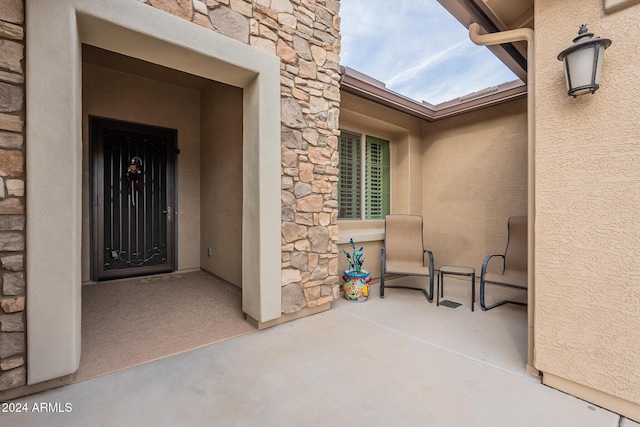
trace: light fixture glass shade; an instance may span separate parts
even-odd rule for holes
[[[585,24],[580,29],[578,37],[574,39],[574,44],[559,54],[558,59],[563,61],[565,69],[565,79],[566,79],[568,95],[573,96],[577,96],[589,93],[593,93],[599,88],[604,50],[611,44],[611,40],[597,37],[593,38],[593,33],[589,33]]]

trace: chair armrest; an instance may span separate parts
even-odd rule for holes
[[[383,275],[386,269],[386,251],[384,245],[381,249],[381,272]]]
[[[503,261],[503,273],[504,271],[504,262],[505,256],[501,254],[492,254],[494,255],[489,255],[484,258],[481,269],[481,278],[484,278],[488,265],[488,264],[492,258],[497,257],[501,257]]]
[[[426,253],[427,255],[428,253],[430,274],[433,275],[434,267],[434,257],[432,251],[426,250],[424,250],[424,253]],[[424,255],[423,253],[423,267],[424,265]]]

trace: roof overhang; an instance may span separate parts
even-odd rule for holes
[[[533,28],[533,0],[437,0],[446,9],[462,24],[467,28],[473,23],[478,23],[485,32],[492,33],[527,27]],[[493,53],[523,81],[527,82],[527,47],[525,42],[512,43],[486,47]]]
[[[385,84],[362,73],[348,67],[341,67],[341,90],[345,91],[427,121],[434,121],[486,107],[526,96],[527,90],[526,85],[519,80],[506,83],[479,91],[435,106],[425,102],[418,102],[386,88]]]

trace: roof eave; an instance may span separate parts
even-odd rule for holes
[[[479,0],[436,0],[463,25],[467,28],[473,23],[478,23],[487,33],[491,33],[505,31],[510,29],[491,11],[483,1]],[[523,82],[527,82],[527,62],[526,45],[522,43],[511,43],[507,44],[486,47],[520,78]]]
[[[526,96],[526,85],[519,81],[510,82],[494,87],[490,94],[478,96],[468,100],[454,100],[433,106],[426,103],[421,103],[387,89],[384,84],[352,69],[347,67],[341,67],[341,90],[345,91],[393,109],[430,122],[468,112]]]

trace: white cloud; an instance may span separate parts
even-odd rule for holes
[[[389,78],[385,83],[390,87],[415,79],[419,73],[423,72],[447,60],[458,51],[466,44],[466,41],[461,41],[425,58],[419,63],[416,65],[398,73]]]
[[[515,75],[486,48],[473,45],[468,38],[468,31],[435,0],[341,0],[341,22],[342,41],[341,64],[348,66],[386,83],[388,88],[418,101],[425,100],[433,105],[488,87],[516,79]]]

